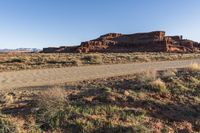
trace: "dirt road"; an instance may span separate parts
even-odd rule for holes
[[[93,66],[73,67],[64,68],[48,69],[36,70],[32,70],[13,72],[4,72],[0,73],[0,89],[7,89],[25,87],[42,86],[58,84],[62,83],[79,81],[93,79],[102,78],[106,78],[110,77],[117,76],[132,74],[143,71],[151,69],[158,70],[162,70],[170,68],[181,68],[188,67],[191,63],[195,62],[200,63],[200,59],[196,59],[192,60],[170,61],[143,63],[124,64],[106,65]]]

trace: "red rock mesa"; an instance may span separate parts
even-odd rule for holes
[[[43,51],[45,53],[80,53],[99,52],[103,53],[112,52],[114,53],[119,52],[168,52],[198,52],[200,49],[200,45],[196,42],[191,40],[183,39],[182,36],[166,36],[164,31],[155,31],[153,32],[145,33],[127,34],[111,33],[104,35],[103,35],[96,39],[84,42],[82,42],[80,46],[65,47],[65,46],[57,48],[44,48]]]

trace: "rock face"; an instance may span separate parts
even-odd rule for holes
[[[99,52],[129,52],[194,52],[199,51],[200,48],[198,43],[190,40],[183,39],[182,36],[165,36],[165,32],[163,31],[157,31],[153,32],[145,33],[127,34],[129,35],[115,33],[111,33],[104,35],[103,35],[98,38],[94,40],[83,42],[82,42],[80,46],[70,47],[51,48],[47,48],[42,51],[45,52],[76,52],[80,53]]]

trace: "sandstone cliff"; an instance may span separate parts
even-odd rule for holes
[[[69,47],[51,48],[46,48],[42,51],[47,53],[50,52],[76,52],[80,53],[97,52],[195,52],[199,51],[200,48],[198,43],[190,40],[183,39],[182,36],[166,36],[164,31],[154,31],[156,32],[143,33],[129,34],[125,34],[111,33],[103,35],[96,39],[90,41],[82,42],[80,46]]]

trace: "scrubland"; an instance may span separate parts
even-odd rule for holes
[[[1,92],[0,101],[0,107],[1,111],[0,118],[0,132],[11,133],[17,132],[21,133],[25,132],[36,133],[44,132],[67,133],[89,133],[108,133],[112,132],[117,133],[130,133],[135,132],[144,133],[155,132],[159,133],[178,132],[200,132],[200,65],[193,63],[189,68],[181,69],[171,69],[163,71],[158,71],[148,70],[145,72],[132,75],[102,79],[92,80],[46,87],[20,88]]]
[[[92,65],[111,64],[129,63],[140,62],[163,61],[170,60],[192,59],[199,58],[200,54],[198,53],[189,53],[185,54],[177,53],[143,53],[138,52],[134,53],[107,53],[103,54],[103,53],[81,54],[76,53],[74,54],[66,53],[68,54],[55,54],[29,53],[0,53],[0,72],[7,71],[14,71],[23,70],[34,69],[53,68],[67,67],[74,66]]]

